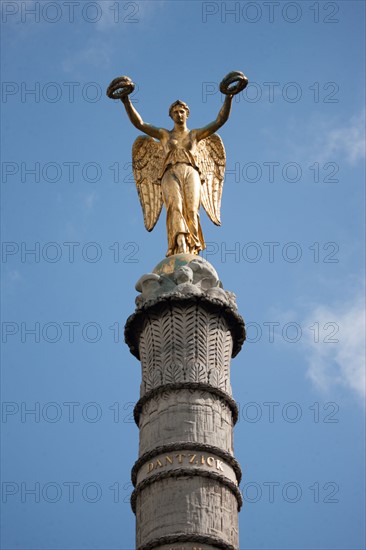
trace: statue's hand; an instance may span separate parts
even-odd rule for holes
[[[110,84],[107,89],[106,93],[109,98],[114,99],[119,99],[123,100],[125,98],[134,91],[135,85],[129,77],[125,76],[121,76],[114,79]]]
[[[228,73],[220,83],[220,90],[223,94],[231,96],[235,95],[241,92],[248,84],[248,79],[242,72],[238,71],[235,71]]]

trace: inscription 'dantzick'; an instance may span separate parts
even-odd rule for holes
[[[169,465],[177,464],[192,465],[200,465],[198,466],[206,465],[217,470],[224,472],[223,467],[223,462],[211,456],[207,457],[207,458],[203,455],[198,455],[191,453],[188,454],[181,453],[174,455],[166,455],[163,460],[157,459],[156,461],[148,463],[147,468],[147,473],[151,473],[154,469],[163,468]]]

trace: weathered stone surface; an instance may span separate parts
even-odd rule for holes
[[[183,382],[196,382],[207,383],[231,394],[231,389],[229,375],[229,368],[232,351],[232,338],[226,319],[215,312],[208,311],[197,303],[188,300],[183,302],[171,304],[162,310],[151,312],[146,318],[140,335],[139,348],[142,371],[141,396],[147,391],[164,384]]]
[[[230,373],[230,361],[239,351],[245,338],[244,322],[238,314],[234,295],[224,290],[215,270],[207,261],[187,255],[179,255],[160,262],[154,272],[141,277],[136,286],[141,295],[136,299],[137,309],[126,323],[125,334],[131,353],[141,360],[142,374],[140,397],[133,413],[140,430],[139,457],[132,470],[132,480],[135,487],[131,500],[137,523],[137,550],[238,550],[238,512],[243,501],[238,487],[241,477],[240,467],[233,455],[233,427],[237,418],[237,407],[231,396]]]
[[[150,478],[156,474],[162,472],[176,472],[182,468],[195,470],[198,468],[205,472],[219,472],[232,483],[237,484],[236,474],[234,468],[218,453],[214,449],[206,450],[202,450],[193,445],[189,449],[184,444],[183,448],[179,448],[179,442],[177,448],[163,452],[145,461],[137,471],[136,481],[137,485]]]
[[[165,393],[160,397],[151,400],[144,406],[140,421],[140,439],[139,456],[158,446],[165,445],[178,441],[199,442],[218,447],[232,454],[233,450],[232,429],[233,424],[231,410],[222,400],[206,392],[182,390],[178,391]]]
[[[164,479],[144,489],[138,497],[136,505],[137,535],[137,548],[151,540],[164,536],[180,533],[200,535],[209,535],[225,541],[234,547],[238,548],[238,503],[232,492],[224,486],[209,479],[197,476],[192,478],[178,478]]]
[[[127,321],[125,329],[125,337],[132,353],[140,360],[140,335],[150,325],[151,330],[160,332],[163,338],[162,347],[165,340],[166,332],[169,328],[169,310],[175,307],[178,314],[182,310],[178,316],[176,329],[188,343],[190,334],[190,325],[185,325],[184,309],[196,306],[200,308],[200,312],[203,316],[202,323],[207,322],[209,316],[216,316],[220,321],[223,331],[231,333],[232,343],[231,353],[233,357],[239,352],[245,339],[245,332],[244,321],[237,312],[236,298],[234,293],[224,290],[216,272],[211,264],[199,257],[192,259],[183,254],[170,257],[169,269],[178,261],[178,266],[176,270],[166,273],[159,263],[157,272],[143,275],[136,284],[136,289],[141,293],[136,299],[137,310]],[[179,326],[179,322],[183,324],[183,333]],[[163,354],[170,350],[160,349]],[[208,339],[214,327],[207,334]],[[177,361],[181,360],[177,355]]]
[[[191,542],[173,543],[156,546],[155,545],[154,550],[218,550],[219,547],[206,544],[199,542],[189,541]]]
[[[183,254],[179,254],[172,257],[174,261],[170,259],[166,259],[157,266],[152,273],[143,275],[136,284],[136,289],[142,294],[136,298],[136,305],[140,307],[155,300],[160,296],[175,295],[197,295],[201,296],[206,293],[210,294],[226,305],[230,304],[233,309],[237,309],[234,293],[225,291],[216,271],[209,262],[198,256]]]

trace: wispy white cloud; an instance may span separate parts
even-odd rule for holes
[[[8,275],[9,279],[13,282],[19,281],[21,280],[21,276],[19,271],[15,269],[13,270],[9,270]]]
[[[98,194],[94,191],[91,192],[86,194],[82,196],[82,205],[85,212],[88,213],[92,212],[94,207],[95,202],[98,200]]]
[[[72,241],[80,242],[87,234],[90,227],[90,217],[93,213],[95,205],[99,198],[98,192],[94,191],[83,193],[78,193],[77,207],[72,218],[67,220],[61,230],[59,239],[65,239]]]
[[[150,18],[160,11],[166,5],[166,0],[143,1],[135,0],[127,2],[117,2],[114,0],[102,0],[96,3],[99,7],[94,9],[95,14],[94,16],[96,20],[95,25],[96,30],[103,32],[107,31],[110,32],[115,30],[119,32],[122,30],[134,32],[136,25],[142,25],[148,23]]]
[[[304,341],[305,349],[305,355],[308,366],[307,375],[317,388],[324,391],[329,391],[335,386],[342,386],[349,389],[359,397],[365,397],[365,324],[364,293],[360,293],[350,301],[336,306],[318,305],[310,312],[304,322],[304,326],[311,326],[315,329],[319,328],[319,333],[316,338],[314,330],[306,332]],[[314,328],[314,318],[318,324]]]
[[[347,123],[340,124],[340,122],[328,117],[310,117],[308,122],[304,125],[300,125],[298,120],[293,120],[287,132],[287,139],[286,150],[293,153],[298,158],[314,161],[314,159],[321,163],[332,161],[342,158],[348,163],[353,166],[364,159],[366,155],[365,126],[365,110],[363,107],[359,112],[351,117]]]
[[[121,30],[121,25],[132,26],[140,23],[142,8],[143,4],[149,4],[152,2],[131,2],[125,3],[121,2],[109,1],[103,1],[98,3],[101,11],[101,15],[99,19],[96,23],[96,29],[102,32],[106,31]]]
[[[269,318],[276,319],[278,326],[274,329],[275,335],[274,342],[279,345],[286,346],[288,350],[294,350],[281,335],[281,331],[286,324],[290,326],[297,325],[298,329],[288,334],[289,338],[295,338],[299,336],[297,351],[305,363],[305,375],[312,383],[317,390],[326,394],[334,391],[337,387],[350,392],[362,400],[366,397],[365,360],[366,343],[365,324],[365,293],[359,277],[350,277],[346,284],[338,285],[337,281],[332,282],[328,280],[323,283],[333,287],[338,297],[346,293],[345,288],[357,288],[351,298],[349,293],[344,300],[337,299],[333,304],[317,303],[309,301],[309,296],[299,295],[292,309],[284,310],[275,306],[269,312]]]
[[[24,281],[20,271],[17,269],[12,269],[7,266],[3,271],[2,282],[1,281],[2,292],[4,296],[12,294],[17,291],[19,287]]]
[[[109,64],[117,48],[121,51],[126,51],[130,48],[131,40],[136,39],[136,31],[147,25],[151,25],[152,18],[159,14],[166,4],[165,0],[156,0],[153,2],[141,2],[137,1],[127,2],[104,1],[96,2],[98,6],[98,18],[95,23],[86,23],[93,32],[82,48],[78,51],[73,50],[62,62],[62,67],[65,73],[77,73],[83,70],[84,67],[98,67],[105,66]]]
[[[341,156],[352,165],[365,158],[366,151],[365,134],[365,109],[363,109],[359,115],[353,116],[348,124],[342,127],[335,127],[326,130],[323,136],[319,136],[316,141],[318,149],[318,154],[324,161]]]
[[[101,32],[115,30],[120,33],[122,29],[132,29],[138,24],[149,24],[150,17],[155,16],[167,4],[167,0],[144,1],[134,0],[126,2],[111,0],[102,0],[91,2],[76,2],[72,5],[61,2],[48,3],[37,0],[24,0],[18,1],[0,2],[1,22],[12,25],[13,32],[27,31],[36,24],[37,28],[39,23],[45,23],[52,26],[56,24],[84,24],[90,28]],[[19,23],[26,23],[26,25],[19,25]]]
[[[97,40],[92,40],[83,48],[77,52],[75,51],[63,60],[62,65],[64,72],[68,73],[72,73],[79,70],[80,67],[86,66],[99,67],[108,64],[110,60],[111,50],[109,43],[106,43],[99,39]]]

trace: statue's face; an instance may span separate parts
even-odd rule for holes
[[[174,122],[178,124],[185,124],[185,123],[187,119],[187,113],[186,109],[182,106],[180,105],[176,105],[172,110],[171,115]]]

